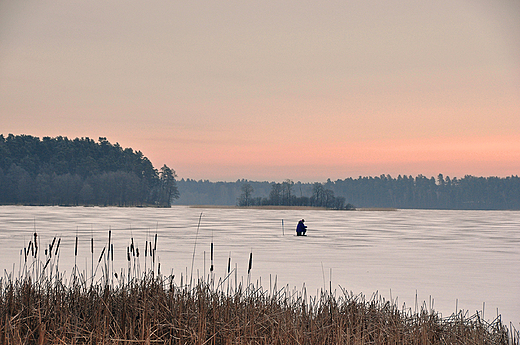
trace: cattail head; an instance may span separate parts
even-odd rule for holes
[[[252,251],[250,254],[248,268],[248,274],[250,273],[252,266]]]
[[[49,258],[48,258],[43,268],[43,270],[45,270],[49,264],[51,259]]]
[[[50,246],[50,250],[52,251],[52,249],[54,246],[56,239],[56,235],[53,239],[53,240]]]
[[[59,246],[61,241],[61,238],[59,238],[57,243],[55,251],[55,255],[59,254],[58,253]]]
[[[98,264],[100,262],[105,252],[106,248],[107,247],[103,247],[103,249],[98,260]]]
[[[229,275],[230,271],[231,263],[231,258],[229,255],[228,262],[227,272]]]
[[[38,248],[37,234],[35,231],[34,236],[34,246],[35,250],[34,253],[34,257],[36,257],[37,256]]]

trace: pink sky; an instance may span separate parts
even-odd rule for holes
[[[517,0],[419,1],[265,1],[191,2],[153,1],[65,1],[48,2],[7,0],[0,3],[0,133],[100,138],[142,151],[157,168],[167,163],[182,178],[233,181],[237,179],[315,181],[382,174],[462,177],[467,174],[482,176],[504,176],[520,174],[520,4]]]

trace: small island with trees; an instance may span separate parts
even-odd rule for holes
[[[268,197],[253,197],[254,189],[252,185],[246,182],[241,187],[241,194],[237,201],[238,206],[287,206],[310,207],[331,209],[338,210],[353,210],[356,208],[350,203],[345,204],[345,197],[335,196],[333,190],[327,188],[321,183],[317,182],[312,185],[312,194],[310,197],[306,196],[296,196],[294,192],[294,182],[290,178],[281,183],[271,182],[271,190]]]

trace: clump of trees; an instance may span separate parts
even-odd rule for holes
[[[112,144],[102,136],[97,142],[87,137],[70,140],[66,137],[45,137],[41,140],[37,137],[26,135],[15,136],[10,134],[6,137],[0,134],[0,204],[70,205],[135,206],[145,205],[170,206],[173,199],[180,197],[177,187],[175,171],[165,165],[159,170],[155,169],[149,159],[140,152],[129,148],[123,149],[118,143]]]
[[[312,196],[296,196],[294,190],[294,182],[290,178],[281,183],[272,183],[270,192],[268,197],[253,197],[254,189],[250,183],[243,183],[241,189],[242,193],[237,201],[237,206],[304,206],[321,207],[340,210],[345,209],[350,210],[355,208],[350,204],[345,204],[346,199],[343,197],[336,197],[331,189],[327,189],[324,184],[316,182],[312,186]]]

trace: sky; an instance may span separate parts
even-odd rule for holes
[[[293,180],[311,182],[387,174],[463,177],[467,175],[503,177],[520,174],[520,0],[449,0],[250,1],[176,1],[94,0],[38,1],[0,0],[0,133],[20,135],[106,138],[112,143],[142,151],[158,169],[165,163],[177,172],[178,177],[216,181],[254,180],[265,181]]]

